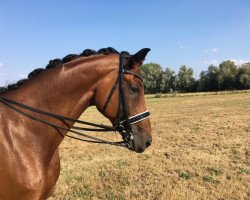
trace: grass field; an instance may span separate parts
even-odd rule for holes
[[[154,200],[185,199],[192,200],[205,199],[209,200],[216,199],[224,200],[233,199],[237,200],[244,199],[250,199],[250,92],[227,94],[223,93],[219,95],[196,95],[166,98],[147,98],[147,107],[151,112],[151,120],[153,132],[153,145],[142,154],[136,154],[125,149],[106,145],[89,144],[67,138],[63,142],[60,147],[61,165],[61,174],[54,193],[50,200],[59,199],[92,199],[123,200],[127,199]],[[81,119],[104,123],[108,122],[94,108],[90,108],[83,115]],[[96,136],[103,136],[108,139],[120,140],[120,136],[110,133],[96,134]]]

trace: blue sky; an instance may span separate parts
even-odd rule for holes
[[[47,1],[28,0],[16,1],[12,0],[8,1],[0,0],[0,85],[6,85],[26,76],[29,72],[38,67],[44,67],[50,59],[61,58],[70,53],[78,53],[87,48],[91,48],[97,50],[103,47],[113,47],[120,51],[125,50],[134,53],[145,46],[152,49],[145,62],[157,62],[164,68],[169,67],[177,72],[182,63],[193,68],[197,79],[201,70],[207,69],[208,65],[212,63],[218,65],[222,60],[233,59],[238,63],[250,60],[250,0],[169,0],[129,0],[125,1],[109,0],[105,1],[97,0]]]

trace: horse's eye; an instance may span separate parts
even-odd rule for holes
[[[140,91],[140,86],[138,85],[134,85],[136,86],[131,86],[131,89],[132,93],[139,93]]]

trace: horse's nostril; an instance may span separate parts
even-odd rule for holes
[[[146,142],[146,147],[148,147],[152,144],[152,140],[150,140]]]

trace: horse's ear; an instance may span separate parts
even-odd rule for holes
[[[143,64],[143,60],[144,61],[147,54],[151,49],[149,48],[144,48],[142,49],[135,54],[129,59],[127,64],[126,67],[128,68],[132,68],[136,65],[139,66],[137,65],[141,66]]]

